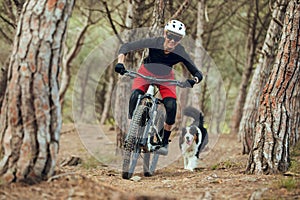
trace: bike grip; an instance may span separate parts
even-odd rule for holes
[[[186,82],[186,87],[189,88],[193,88],[194,84],[196,83],[195,80],[191,79],[187,79]]]

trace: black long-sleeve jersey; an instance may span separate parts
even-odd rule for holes
[[[149,38],[123,44],[119,50],[119,54],[126,54],[131,51],[143,49],[148,48],[149,50],[149,54],[143,61],[144,64],[147,70],[156,75],[168,75],[172,69],[173,66],[181,61],[185,65],[188,70],[192,75],[202,79],[202,74],[197,68],[194,63],[181,44],[178,44],[172,52],[165,54],[164,49],[164,37],[157,37],[155,38]]]

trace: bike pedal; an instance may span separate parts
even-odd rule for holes
[[[151,150],[150,148],[150,152],[153,152],[158,150],[158,148],[159,150],[161,146],[159,145],[152,145]]]
[[[155,142],[151,142],[150,144],[154,146],[159,145],[159,143]]]
[[[142,150],[142,153],[149,153],[150,151],[145,147],[144,147],[140,150]]]
[[[158,145],[154,147],[156,151],[157,150],[161,148],[160,147],[162,146]]]

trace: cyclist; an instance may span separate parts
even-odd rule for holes
[[[173,65],[182,62],[194,78],[194,80],[189,80],[188,82],[192,88],[195,83],[199,83],[203,77],[201,71],[199,71],[190,57],[180,43],[181,39],[186,35],[186,28],[184,24],[177,20],[171,20],[165,25],[163,37],[148,38],[123,44],[119,49],[118,62],[115,67],[116,72],[122,75],[126,72],[124,65],[125,57],[128,52],[148,48],[149,50],[149,55],[143,60],[143,64],[139,68],[138,72],[147,76],[153,76],[159,78],[170,79],[174,79],[174,73],[172,69]],[[166,112],[166,120],[164,124],[164,130],[163,147],[158,150],[161,151],[166,155],[168,151],[169,138],[171,134],[171,129],[175,121],[177,109],[176,96],[176,86],[158,85],[160,93],[162,97]],[[138,77],[134,79],[132,87],[132,93],[129,102],[129,120],[132,117],[139,94],[144,94],[147,90],[149,85],[145,79]]]

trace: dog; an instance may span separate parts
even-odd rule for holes
[[[199,155],[200,153],[208,143],[208,134],[206,128],[205,129],[203,125],[204,123],[204,117],[202,113],[196,109],[192,107],[188,107],[183,110],[183,115],[193,118],[193,120],[192,124],[188,126],[183,128],[179,140],[179,144],[181,152],[183,156],[184,162],[184,169],[192,171],[198,166]]]

